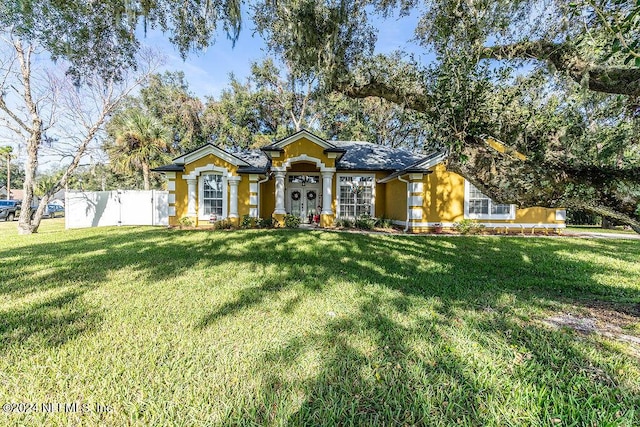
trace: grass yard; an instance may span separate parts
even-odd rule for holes
[[[288,230],[213,232],[124,227],[63,231],[63,220],[45,220],[40,235],[17,237],[14,224],[0,223],[0,403],[37,403],[36,411],[24,414],[18,406],[0,415],[0,425],[391,425],[545,426],[640,425],[640,347],[602,334],[586,334],[545,324],[545,318],[564,314],[617,324],[627,337],[640,337],[640,242],[562,238],[399,236]],[[67,404],[53,413],[42,413],[41,402]]]
[[[583,232],[608,233],[606,234],[637,234],[636,232],[630,229],[626,229],[620,226],[609,229],[596,226],[582,225],[567,225],[566,231],[582,233]]]

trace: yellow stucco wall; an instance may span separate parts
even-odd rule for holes
[[[375,208],[374,217],[387,217],[390,216],[386,214],[386,198],[387,200],[386,184],[376,183],[375,190]],[[378,172],[375,175],[376,182],[381,179],[388,175],[387,173]]]
[[[384,207],[385,205],[384,213],[385,217],[400,221],[406,221],[407,205],[407,184],[396,179],[385,184],[385,196]]]
[[[259,216],[263,218],[269,218],[273,213],[275,209],[275,181],[273,178],[268,181],[261,184],[260,201],[260,207]]]
[[[453,222],[462,220],[464,212],[464,178],[457,174],[447,171],[444,165],[440,164],[432,168],[432,173],[425,175],[423,179],[424,185],[423,203],[424,213],[422,221],[427,222]]]
[[[182,178],[183,174],[178,172],[175,179],[175,206],[176,216],[169,216],[169,225],[177,225],[180,219],[186,216],[187,212],[188,196],[188,188],[187,181]]]

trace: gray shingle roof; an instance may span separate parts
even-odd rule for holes
[[[336,168],[340,170],[379,170],[394,171],[407,168],[425,157],[423,156],[401,148],[393,148],[371,143],[360,141],[330,141],[336,146],[347,150],[337,163]]]
[[[266,169],[269,163],[268,157],[259,149],[248,149],[232,148],[227,150],[228,152],[238,158],[248,163],[254,167],[259,168]]]
[[[326,150],[336,152],[345,151],[336,164],[336,170],[366,170],[371,171],[375,170],[392,172],[408,170],[410,168],[419,168],[419,164],[428,157],[402,148],[394,148],[362,141],[332,141],[326,141],[335,147]],[[231,155],[249,164],[251,166],[241,166],[238,172],[247,173],[265,173],[269,168],[271,159],[260,149],[227,148],[226,151]],[[180,171],[184,169],[183,165],[172,164],[153,169],[158,172],[167,171]]]

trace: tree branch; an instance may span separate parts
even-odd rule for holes
[[[640,96],[640,68],[634,67],[629,68],[601,66],[583,59],[577,51],[568,45],[543,41],[534,41],[532,42],[522,42],[506,45],[496,46],[483,48],[480,54],[480,59],[495,59],[499,60],[510,59],[532,59],[540,61],[545,61],[554,65],[557,70],[566,72],[575,81],[581,84],[586,83],[590,90],[607,93],[634,96]]]
[[[401,105],[419,112],[425,112],[432,104],[430,95],[422,93],[410,93],[400,90],[398,86],[394,86],[385,82],[381,82],[371,77],[368,82],[363,84],[347,81],[337,82],[334,86],[334,90],[338,91],[351,98],[356,98],[379,97],[396,104]]]

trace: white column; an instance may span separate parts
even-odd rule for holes
[[[322,197],[323,201],[322,206],[322,210],[321,214],[326,215],[333,215],[332,206],[332,188],[334,172],[322,172],[323,186],[323,195]]]
[[[238,188],[241,177],[236,176],[228,178],[230,189],[230,199],[229,218],[239,218],[238,209]]]
[[[285,179],[286,171],[275,171],[275,188],[276,204],[274,214],[286,214],[285,206],[284,201],[284,193]]]
[[[187,179],[188,187],[188,199],[187,216],[196,216],[196,189],[197,179]]]

